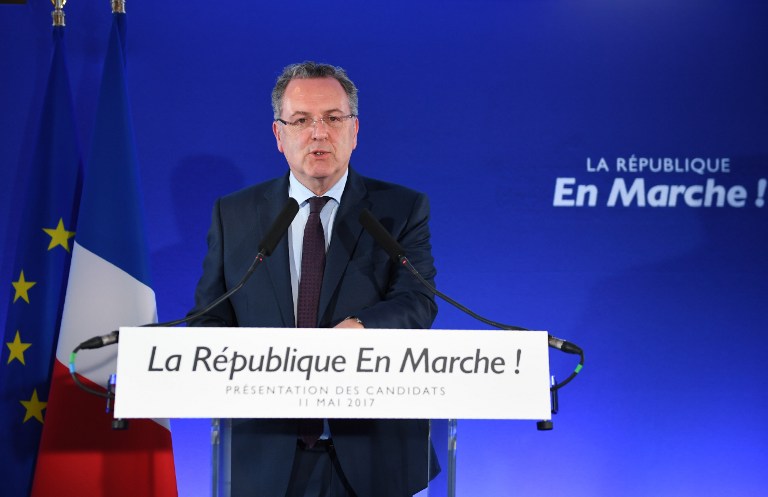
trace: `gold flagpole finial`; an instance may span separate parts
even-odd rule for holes
[[[52,25],[55,27],[59,26],[64,28],[65,24],[65,14],[63,10],[64,5],[66,4],[66,0],[51,0],[51,2],[54,6],[54,11],[51,13],[53,21]]]
[[[112,12],[114,14],[124,14],[126,13],[125,8],[125,0],[111,0]]]

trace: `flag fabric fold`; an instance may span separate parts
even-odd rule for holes
[[[9,306],[3,336],[2,354],[0,358],[0,422],[3,426],[0,444],[0,494],[9,497],[25,497],[29,495],[40,438],[46,417],[51,370],[60,323],[73,243],[82,175],[81,156],[75,130],[75,122],[65,55],[64,28],[56,25],[53,29],[53,55],[43,103],[38,137],[28,179],[28,188],[24,204],[9,214],[22,217],[11,284],[13,299]]]
[[[45,423],[32,492],[33,497],[99,496],[110,497],[136,496],[161,497],[177,495],[170,431],[167,422],[152,420],[130,420],[126,430],[112,430],[112,414],[106,412],[106,400],[78,389],[69,376],[69,355],[77,345],[91,337],[106,334],[123,326],[139,325],[156,321],[155,297],[150,281],[136,153],[126,85],[124,56],[125,14],[114,14],[97,107],[92,149],[89,155],[78,216],[78,223]],[[76,364],[79,377],[88,387],[104,391],[110,375],[115,371],[116,347],[79,353]]]

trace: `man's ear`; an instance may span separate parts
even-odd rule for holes
[[[277,121],[273,121],[272,126],[273,133],[276,139],[276,142],[278,150],[282,153],[284,153],[280,132]]]

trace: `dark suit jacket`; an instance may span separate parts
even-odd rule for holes
[[[402,268],[397,267],[358,222],[360,212],[366,207],[402,245],[410,261],[426,279],[432,281],[435,275],[428,228],[429,208],[426,196],[404,187],[363,177],[351,169],[335,220],[327,256],[319,307],[318,327],[331,327],[349,316],[358,316],[368,328],[430,328],[437,311],[433,296]],[[358,497],[393,497],[410,496],[427,486],[428,459],[432,476],[439,471],[428,438],[427,421],[407,420],[331,420],[329,424],[339,460],[346,476]],[[196,309],[201,308],[238,283],[252,262],[262,238],[288,199],[288,174],[280,178],[250,187],[219,199],[214,208],[202,276],[196,289]],[[232,454],[232,496],[283,497],[287,487],[298,434],[297,420],[234,420],[233,425]],[[239,293],[191,324],[197,326],[295,327],[287,239],[283,238],[273,253],[257,270]]]

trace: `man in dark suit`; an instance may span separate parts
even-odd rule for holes
[[[196,291],[196,310],[203,307],[235,285],[248,270],[261,239],[289,197],[295,198],[301,207],[285,238],[238,294],[191,324],[196,326],[394,328],[430,328],[437,311],[434,299],[412,276],[395,265],[358,222],[360,211],[368,209],[402,245],[411,262],[428,281],[435,277],[428,224],[429,206],[425,195],[400,186],[363,177],[348,166],[358,139],[357,90],[342,68],[307,62],[286,67],[276,84],[272,96],[274,115],[273,130],[279,151],[287,158],[289,174],[218,199],[214,208],[202,276]],[[250,419],[233,421],[232,448],[232,496],[266,497],[408,497],[420,491],[439,470],[428,437],[428,423],[423,420],[325,420],[317,431],[320,439],[305,438],[303,424],[297,420]],[[318,237],[325,242],[324,267],[310,269],[307,241]],[[308,274],[316,275],[319,296],[307,297],[310,285]],[[306,234],[312,222],[323,226],[318,236]],[[311,319],[306,321],[306,310],[311,309]]]

